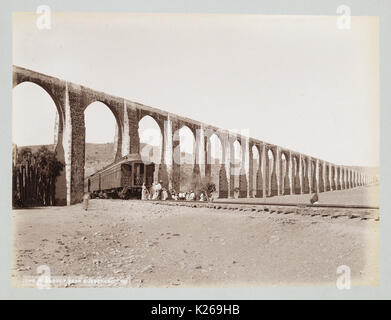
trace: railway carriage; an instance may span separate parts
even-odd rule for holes
[[[148,188],[153,184],[155,164],[153,163],[147,164],[143,162],[139,154],[129,154],[118,161],[107,166],[86,178],[85,184],[87,191],[91,193],[93,197],[101,197],[122,198],[126,199],[133,198],[141,198],[141,189],[144,182]]]

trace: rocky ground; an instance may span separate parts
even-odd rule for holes
[[[338,266],[345,265],[350,267],[353,285],[377,285],[379,281],[379,221],[350,215],[320,216],[302,215],[290,210],[285,212],[277,211],[230,210],[226,208],[195,208],[138,201],[106,200],[93,199],[90,203],[90,209],[85,212],[80,204],[68,207],[39,208],[13,211],[14,261],[12,276],[14,286],[35,287],[38,274],[47,275],[49,270],[53,287],[221,287],[287,285],[335,285],[338,276],[336,272]]]

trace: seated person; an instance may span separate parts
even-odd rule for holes
[[[311,203],[312,204],[318,204],[319,198],[317,192],[311,197],[310,201]]]
[[[191,192],[188,194],[188,196],[187,200],[190,201],[194,201],[195,199],[195,193],[193,191],[189,191]]]
[[[167,200],[168,196],[168,193],[166,189],[164,188],[162,188],[161,195],[161,200]]]

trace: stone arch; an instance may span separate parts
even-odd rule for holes
[[[227,137],[222,131],[215,129],[211,127],[206,127],[203,132],[204,136],[205,166],[205,175],[215,183],[216,183],[216,189],[219,198],[228,198],[230,193],[230,189],[228,170],[226,166],[227,155],[231,154],[230,153],[230,149],[227,145]],[[218,152],[219,164],[215,163],[211,163],[211,153],[214,151],[209,149],[213,146],[211,145],[218,146]]]
[[[65,165],[65,155],[63,143],[64,125],[64,111],[60,102],[60,100],[52,89],[52,87],[43,81],[35,81],[34,79],[18,77],[17,78],[14,73],[13,84],[13,89],[20,88],[24,90],[21,86],[25,84],[41,91],[47,98],[53,102],[56,112],[56,116],[52,120],[54,124],[53,137],[53,150],[55,153],[57,160],[61,162]],[[64,165],[64,168],[56,179],[54,205],[66,205],[67,201],[67,193],[66,170]],[[15,118],[12,119],[15,121]]]
[[[49,95],[55,104],[59,115],[59,126],[62,130],[65,122],[65,111],[63,108],[63,102],[65,91],[65,86],[59,86],[52,83],[39,78],[40,77],[31,77],[25,74],[20,73],[14,71],[13,76],[13,88],[17,87],[19,84],[26,83],[31,83],[40,87]],[[21,67],[17,69],[22,69]]]
[[[38,87],[44,90],[50,97],[54,103],[56,107],[58,115],[58,141],[62,143],[63,132],[65,119],[65,113],[59,98],[54,92],[51,87],[44,82],[40,81],[36,81],[28,79],[21,79],[18,81],[13,81],[13,89],[17,87],[21,84],[28,83]]]
[[[290,193],[290,189],[289,172],[290,160],[289,153],[283,150],[282,152],[281,150],[281,162],[280,171],[281,181],[280,179],[281,193],[285,195],[291,194]]]
[[[301,188],[302,190],[301,183],[302,183],[300,177],[300,158],[298,155],[294,154],[292,156],[292,192],[295,194],[301,194]]]
[[[150,115],[144,115],[138,122],[138,133],[140,144],[140,155],[143,161],[147,164],[154,163],[154,173],[153,177],[154,181],[162,180],[164,185],[168,185],[168,176],[162,172],[162,164],[164,163],[163,154],[163,132],[161,127],[154,117]]]
[[[263,153],[264,151],[261,145],[257,144],[255,144],[255,146],[258,152],[259,160],[256,175],[256,192],[255,196],[258,197],[263,197],[264,195],[264,168],[266,165]]]
[[[269,179],[268,184],[269,188],[268,192],[268,196],[274,196],[278,195],[278,191],[277,172],[277,152],[275,148],[269,147],[267,153],[267,157],[269,164],[268,169]]]
[[[354,188],[354,184],[353,177],[354,179],[353,174],[353,169],[349,169],[350,175],[349,173],[350,187],[353,188]]]
[[[184,124],[178,128],[173,134],[174,138],[174,141],[179,141],[179,145],[180,149],[177,149],[176,157],[174,153],[174,162],[179,160],[179,164],[186,163],[191,164],[195,164],[195,144],[196,142],[194,133],[192,129],[187,126]],[[187,156],[182,153],[186,151],[186,152],[191,154],[193,156],[185,158]]]
[[[327,162],[324,166],[325,174],[324,172],[325,182],[325,192],[330,191],[330,166]]]
[[[341,190],[341,171],[339,166],[337,166],[335,167],[336,171],[336,190]]]
[[[309,162],[307,158],[306,157],[302,157],[303,183],[303,193],[310,193],[309,175],[310,173],[309,166]]]
[[[173,161],[175,166],[174,173],[174,189],[179,189],[175,191],[185,191],[195,190],[200,183],[198,174],[193,170],[197,167],[195,166],[196,152],[196,140],[193,130],[185,124],[181,124],[173,133],[173,142],[175,142],[173,153]]]
[[[222,164],[224,161],[223,142],[220,136],[216,132],[212,132],[212,133],[206,136],[206,146],[208,163],[214,164],[215,160],[219,160],[217,164]]]
[[[141,120],[146,117],[149,117],[153,119],[159,127],[162,135],[163,135],[164,131],[164,122],[167,121],[167,116],[165,115],[159,114],[161,113],[149,112],[149,111],[144,109],[140,109],[139,113],[138,122],[140,123]]]
[[[346,189],[346,171],[345,167],[341,167],[341,187],[342,189]]]
[[[236,196],[234,195],[240,196],[241,191],[240,186],[240,181],[242,161],[242,147],[241,143],[239,139],[235,139],[232,144],[231,165],[231,176],[232,188],[235,193],[232,195]],[[238,194],[236,194],[235,190],[238,190]]]
[[[336,190],[335,177],[335,166],[331,164],[330,165],[330,191],[332,191]]]
[[[323,169],[323,162],[319,160],[317,160],[318,170],[318,190],[319,192],[323,192],[325,191],[324,188]]]
[[[318,191],[317,189],[317,185],[316,168],[316,161],[315,159],[311,159],[309,168],[311,171],[311,190],[313,193]]]
[[[82,93],[82,102],[81,106],[82,110],[80,110],[84,113],[88,107],[97,102],[104,104],[112,113],[116,121],[119,128],[123,132],[123,109],[124,107],[123,102],[117,101],[113,99],[110,99],[110,96],[101,96],[97,94],[90,92],[91,90],[83,88]],[[138,118],[137,120],[139,120],[139,116]]]
[[[152,162],[159,165],[162,160],[163,150],[163,132],[160,125],[153,117],[149,115],[144,115],[138,122],[138,130],[140,142],[140,154],[143,159],[147,162]],[[154,148],[150,147],[153,146]]]
[[[259,186],[260,181],[259,176],[261,164],[261,158],[258,146],[254,144],[250,146],[250,154],[252,158],[250,161],[250,174],[249,178],[250,186],[250,197],[258,197],[260,189]]]
[[[83,108],[84,139],[85,145],[84,143],[85,165],[84,163],[85,178],[109,164],[114,162],[118,160],[122,157],[121,151],[122,143],[122,127],[121,123],[119,119],[108,105],[98,100],[92,102]],[[98,168],[92,162],[91,164],[87,163],[86,155],[87,153],[87,130],[88,130],[87,126],[89,121],[88,118],[92,117],[96,112],[103,113],[112,114],[114,122],[114,132],[112,132],[113,142],[113,154],[112,158],[100,159],[100,163]],[[100,123],[96,123],[97,126]],[[107,120],[105,116],[105,121]],[[107,139],[111,140],[110,138]]]
[[[177,130],[174,131],[179,131],[185,128],[191,131],[191,132],[193,136],[194,140],[196,140],[197,133],[197,129],[199,129],[196,125],[189,122],[187,122],[179,120],[179,123],[177,125]]]
[[[206,137],[206,171],[206,175],[211,182],[215,184],[217,194],[221,197],[225,197],[228,191],[227,186],[227,181],[223,155],[223,145],[220,138],[216,133],[212,133]]]

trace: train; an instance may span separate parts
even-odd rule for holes
[[[140,198],[143,183],[148,189],[153,183],[154,179],[155,163],[145,163],[139,154],[129,154],[89,176],[85,180],[85,191],[89,192],[92,198],[119,198],[123,199]]]

